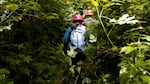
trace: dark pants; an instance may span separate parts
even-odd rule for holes
[[[77,53],[75,58],[72,58],[72,65],[76,65],[79,61],[84,61],[86,58],[85,54],[83,52],[79,52]]]
[[[72,60],[72,65],[76,65],[78,63],[76,62],[83,61],[87,58],[86,57],[82,50],[78,48],[74,50],[77,52],[79,53],[77,53],[75,58],[71,58]],[[67,50],[71,50],[70,49],[68,46],[68,44],[64,44],[64,46],[63,50],[65,54],[66,56],[67,54]]]

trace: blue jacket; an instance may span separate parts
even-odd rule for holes
[[[70,39],[70,35],[72,30],[71,31],[71,27],[69,27],[66,31],[64,35],[64,44],[68,44],[68,43]]]

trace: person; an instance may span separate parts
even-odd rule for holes
[[[69,27],[66,31],[64,35],[64,52],[67,56],[67,50],[73,49],[73,50],[77,52],[76,56],[75,58],[71,58],[72,61],[70,65],[77,65],[75,64],[81,60],[85,60],[86,57],[85,56],[83,53],[85,49],[86,45],[86,41],[85,36],[86,28],[83,24],[82,26],[82,23],[84,20],[80,14],[77,14],[73,16],[72,21],[72,26]]]
[[[94,14],[95,13],[91,10],[87,10],[85,13],[85,20],[84,24],[87,28],[87,31],[86,38],[88,38],[88,43],[91,43],[96,42],[97,38],[96,29],[94,29],[96,26],[98,22],[94,19],[92,17]]]
[[[91,17],[95,14],[94,13],[92,10],[87,10],[85,13],[85,17],[86,17],[85,21],[85,25],[87,21],[95,23],[97,23],[97,21]]]

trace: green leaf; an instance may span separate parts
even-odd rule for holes
[[[119,78],[120,78],[120,84],[127,84],[127,80],[129,79],[130,74],[128,73],[125,73],[121,74]]]
[[[14,84],[14,81],[11,81],[6,84]]]
[[[121,49],[120,53],[124,53],[123,52],[126,54],[128,54],[134,51],[135,50],[137,49],[135,48],[130,46],[126,46],[122,48]]]
[[[10,72],[6,69],[0,69],[0,74],[9,74]]]
[[[74,70],[76,66],[74,65],[72,65],[69,69],[69,70],[73,75],[75,72],[75,70]]]
[[[90,34],[89,38],[89,42],[91,42],[92,43],[97,41],[97,38],[92,34]]]
[[[146,35],[142,35],[144,36],[140,38],[146,40],[150,42],[150,36]]]
[[[72,49],[69,50],[71,51],[67,50],[67,54],[71,57],[75,58],[75,57],[77,53],[77,52]]]
[[[7,8],[5,9],[14,10],[19,8],[18,4],[13,4],[11,3],[5,6]]]
[[[99,5],[97,1],[93,0],[91,0],[91,4],[96,7]]]
[[[80,73],[81,71],[81,67],[77,67],[77,72]]]
[[[9,25],[7,26],[0,26],[0,31],[7,30],[11,30],[11,26],[13,25]]]
[[[91,84],[91,79],[87,77],[86,77],[82,80],[82,84]]]
[[[108,3],[103,6],[104,8],[108,8],[113,5],[112,4],[112,3]]]
[[[27,68],[20,68],[20,72],[24,73],[29,76],[30,76],[30,74],[31,70]]]
[[[141,77],[141,78],[144,84],[150,84],[150,76],[144,75],[142,76]]]
[[[24,61],[28,63],[31,61],[33,61],[32,57],[30,56],[26,56],[25,58],[24,56]]]
[[[52,20],[50,19],[56,19],[56,17],[52,15],[51,16],[47,16],[46,19]]]
[[[9,74],[10,72],[6,69],[0,69],[0,80],[4,80],[6,76],[5,75],[5,74]]]

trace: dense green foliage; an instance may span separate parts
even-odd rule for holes
[[[0,84],[79,84],[133,84],[150,84],[150,51],[149,53],[150,45],[150,25],[149,27],[150,19],[150,4],[149,0],[121,0],[123,1],[115,0],[4,0],[0,2],[0,16],[1,20],[0,25]],[[97,40],[96,44],[89,44],[84,52],[87,57],[86,61],[79,63],[77,67],[67,65],[70,57],[63,54],[63,36],[66,28],[71,24],[70,21],[73,14],[78,13],[82,14],[88,9],[94,10],[94,18],[99,22],[94,30],[97,34]],[[76,68],[80,75],[74,76],[73,74]]]

